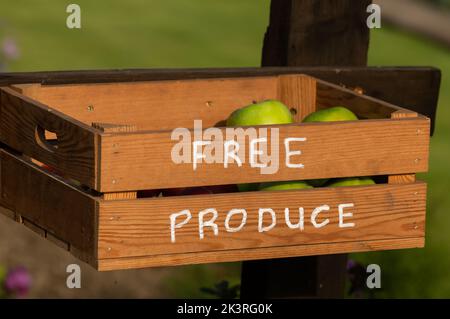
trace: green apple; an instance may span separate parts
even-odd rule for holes
[[[353,112],[346,108],[342,106],[336,106],[329,108],[325,109],[314,112],[305,117],[302,122],[324,122],[339,121],[343,121],[358,120],[357,116]]]
[[[325,109],[314,112],[305,117],[302,122],[322,122],[341,121],[354,120],[358,120],[357,116],[353,112],[346,108],[342,106],[336,106],[329,108]],[[315,180],[310,180],[307,182],[316,187],[320,187],[324,185],[329,179],[317,179]]]
[[[227,120],[226,125],[231,127],[236,126],[270,125],[275,124],[286,124],[293,123],[294,120],[289,108],[279,101],[273,100],[267,100],[262,102],[249,105],[234,111]]]
[[[280,102],[275,100],[268,100],[258,103],[252,104],[236,110],[228,117],[226,124],[228,126],[246,126],[261,125],[284,124],[293,123],[294,120],[287,106]],[[245,184],[237,184],[239,192],[254,191],[258,190],[259,183],[247,183]]]
[[[315,187],[321,187],[326,184],[329,180],[330,179],[315,179],[313,180],[307,180],[306,182],[312,186]]]
[[[330,187],[353,186],[372,185],[376,183],[371,179],[372,178],[367,177],[354,177],[350,178],[342,178],[333,180],[325,186]]]
[[[260,184],[259,186],[259,190],[262,191],[270,191],[287,190],[300,189],[304,189],[313,188],[312,186],[307,183],[303,181],[289,181],[285,182],[265,182]]]
[[[258,190],[259,186],[259,183],[246,183],[244,184],[237,184],[237,187],[240,193],[241,192],[254,191]]]

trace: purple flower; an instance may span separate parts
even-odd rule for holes
[[[354,260],[349,259],[347,263],[347,275],[350,282],[349,295],[356,298],[361,298],[365,296],[366,286],[366,266],[361,264]]]
[[[18,58],[20,54],[16,43],[14,39],[10,37],[8,37],[4,39],[2,45],[2,50],[4,54],[4,56],[8,59],[13,60]]]
[[[18,297],[22,297],[26,295],[30,289],[32,280],[30,275],[25,267],[20,266],[10,270],[7,274],[5,279],[4,286],[5,290],[8,294],[13,295]]]
[[[347,271],[348,271],[355,267],[357,264],[354,260],[350,259],[347,262]]]

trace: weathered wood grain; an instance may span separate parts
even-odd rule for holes
[[[69,251],[70,247],[69,243],[65,242],[54,235],[43,228],[32,222],[19,216],[9,209],[3,208],[5,207],[0,206],[0,213],[19,223],[23,225],[37,234],[42,237],[52,242],[59,247],[65,250]]]
[[[93,122],[92,125],[95,128],[107,133],[122,132],[133,132],[137,131],[137,129],[136,125],[124,125],[120,124],[104,123]]]
[[[96,202],[94,198],[53,177],[35,166],[4,150],[0,150],[1,166],[1,192],[0,205],[8,208],[16,214],[21,216],[24,224],[34,229],[44,229],[61,240],[70,244],[80,251],[79,257],[83,260],[92,263],[96,252],[97,228]]]
[[[212,195],[208,196],[189,196],[117,201],[99,201],[99,212],[98,259],[178,253],[214,251],[218,252],[237,249],[325,243],[419,237],[424,236],[425,219],[426,183],[418,182],[413,184],[395,185],[380,185],[277,192],[256,192]],[[224,226],[225,217],[229,210],[235,208],[245,208],[248,213],[246,225],[237,233],[226,232]],[[214,236],[211,228],[205,228],[205,238],[199,239],[198,212],[208,208],[215,208],[219,213],[216,222],[218,226],[218,236]],[[277,218],[277,226],[265,233],[258,233],[258,208],[273,208]],[[175,233],[176,243],[171,243],[170,215],[189,208],[192,214],[192,219]],[[354,214],[350,221],[355,222],[355,227],[347,228],[339,228],[337,206],[343,203],[354,203],[354,208],[347,209]],[[292,222],[298,222],[298,207],[305,207],[305,221],[304,232],[297,229],[289,229],[284,222],[284,207],[290,208],[292,213]],[[326,204],[330,206],[330,211],[322,215],[319,221],[329,218],[329,224],[322,228],[314,228],[309,221],[313,208]],[[237,227],[241,220],[239,215],[231,226]]]
[[[139,69],[105,70],[67,71],[0,73],[0,85],[7,85],[19,83],[41,83],[45,85],[84,83],[119,82],[154,81],[184,79],[216,78],[235,77],[263,76],[300,73],[309,75],[350,88],[358,87],[367,95],[413,110],[430,118],[433,132],[436,111],[440,85],[441,74],[440,70],[430,67],[365,67],[351,66],[343,60],[340,67],[318,67],[304,66],[310,61],[304,60],[303,66],[277,67],[247,68],[221,68],[199,69]],[[281,15],[280,19],[285,20],[286,15]],[[392,79],[395,79],[395,85],[392,85]]]
[[[206,81],[196,80],[97,84],[43,86],[39,84],[28,84],[21,86],[21,93],[40,102],[53,107],[65,114],[105,132],[119,132],[141,130],[162,130],[177,127],[193,127],[194,120],[202,120],[205,127],[214,126],[224,126],[225,119],[236,109],[254,102],[269,99],[279,99],[290,108],[295,110],[295,117],[298,122],[313,111],[338,105],[344,105],[364,119],[389,118],[391,114],[401,108],[383,101],[304,75],[293,74],[276,76],[234,79],[233,78],[211,79]],[[130,127],[128,131],[123,128]]]
[[[416,181],[416,175],[414,174],[400,174],[396,175],[389,175],[388,180],[389,183],[392,184],[397,184],[412,183]]]
[[[9,88],[1,88],[0,93],[0,141],[19,152],[23,153],[44,163],[64,172],[66,176],[74,179],[90,187],[95,187],[97,170],[97,134],[96,130],[64,115],[56,110],[31,99]],[[45,130],[57,134],[57,142],[56,146],[45,140]]]
[[[388,183],[393,184],[413,183],[416,179],[414,174],[398,174],[394,175],[389,175],[388,178]],[[404,118],[418,118],[418,113],[407,110],[399,110],[391,114],[391,118],[395,119]]]
[[[170,197],[109,201],[87,195],[22,159],[3,150],[0,153],[1,162],[1,195],[0,205],[10,209],[15,219],[18,214],[22,222],[50,240],[101,270],[222,261],[229,261],[307,255],[311,255],[380,249],[408,248],[419,246],[423,241],[424,229],[426,185],[421,182],[400,185],[390,184],[359,187],[328,188],[281,192],[277,193],[263,192]],[[210,207],[218,208],[219,237],[213,239],[206,229],[206,239],[198,240],[198,225],[195,219],[198,210]],[[236,206],[247,208],[249,216],[246,225],[240,233],[226,233],[223,228],[224,212]],[[189,207],[194,215],[192,221],[176,233],[177,243],[171,244],[167,214]],[[260,207],[271,207],[276,211],[279,224],[269,232],[260,234],[256,230],[255,210]],[[281,223],[285,206],[294,209],[300,205],[305,208],[305,231],[291,230]],[[334,204],[352,201],[356,205],[352,210],[356,227],[349,229],[336,228],[337,217]],[[325,203],[330,204],[331,211],[322,217],[330,218],[330,224],[319,230],[307,223],[311,208]]]
[[[27,95],[89,125],[96,122],[136,126],[140,130],[153,130],[172,129],[176,127],[193,127],[194,120],[202,120],[204,126],[215,126],[219,123],[224,122],[233,111],[256,101],[277,98],[277,91],[278,77],[256,77],[254,78],[195,80],[117,83],[105,84],[89,84],[24,87],[23,94]]]
[[[281,75],[279,78],[278,99],[295,111],[293,114],[296,122],[300,122],[305,117],[316,110],[316,79],[308,76],[296,75]]]
[[[210,165],[204,169],[206,177],[190,169],[190,165],[174,165],[168,156],[174,143],[167,136],[167,132],[141,132],[131,135],[112,133],[131,132],[137,130],[139,125],[127,124],[121,113],[111,112],[107,107],[113,102],[116,95],[123,99],[129,97],[124,93],[131,91],[141,96],[137,101],[135,107],[138,112],[122,108],[130,122],[140,122],[141,128],[192,127],[194,120],[202,118],[204,127],[218,125],[235,109],[228,94],[220,95],[221,106],[217,107],[217,100],[209,100],[205,103],[199,101],[206,91],[218,91],[222,86],[226,88],[224,92],[240,95],[243,87],[247,93],[254,89],[254,95],[270,86],[273,92],[267,96],[280,98],[288,104],[293,104],[297,112],[296,116],[298,121],[311,112],[316,106],[315,92],[317,87],[317,108],[323,108],[343,103],[363,118],[373,118],[388,117],[394,112],[400,110],[409,111],[379,100],[362,95],[319,80],[314,80],[301,75],[285,75],[278,77],[229,79],[150,82],[64,86],[51,86],[43,88],[26,85],[22,88],[22,93],[29,91],[34,98],[41,99],[47,94],[43,91],[54,88],[75,106],[79,106],[68,97],[77,96],[86,97],[99,95],[104,109],[100,114],[112,115],[114,119],[92,123],[94,127],[87,131],[93,135],[92,142],[94,146],[89,153],[97,154],[97,140],[102,141],[101,153],[92,164],[94,170],[100,167],[96,174],[87,182],[81,182],[97,190],[104,192],[118,192],[167,187],[177,187],[231,183],[237,182],[216,180],[221,175],[227,175],[237,168],[232,166],[226,172],[217,165]],[[66,173],[60,166],[71,166],[77,158],[67,156],[78,149],[66,150],[64,159],[54,164],[54,157],[60,153],[63,148],[59,144],[57,149],[46,149],[36,142],[36,134],[43,137],[45,135],[32,124],[25,131],[28,137],[34,134],[26,145],[37,147],[39,156],[24,152],[35,158],[43,156],[49,161],[42,160]],[[159,106],[174,100],[174,112],[169,112],[166,120],[155,115],[166,113],[167,107],[162,108],[147,107],[143,102],[151,99],[159,99]],[[422,156],[414,158],[421,162],[409,167],[410,171],[403,169],[399,171],[384,171],[380,174],[377,170],[363,171],[358,175],[398,174],[406,172],[415,172],[417,167],[424,162]],[[282,179],[297,178],[317,178],[317,175],[291,177],[292,170],[285,170],[275,176],[269,176],[268,180]],[[9,144],[19,145],[16,134],[6,127],[4,131],[13,141]],[[316,154],[324,149],[316,144],[313,155],[321,159],[324,154]],[[181,116],[186,110],[186,105],[191,105],[189,112],[194,113],[191,117]],[[187,182],[193,180],[199,184],[192,185],[179,183],[180,178]],[[79,173],[69,172],[67,176],[78,180]],[[258,174],[258,179],[253,181],[264,181],[267,175]],[[90,104],[91,108],[87,108],[87,113],[95,113],[95,106]],[[367,138],[353,143],[361,145],[367,144]],[[170,185],[166,185],[167,174],[177,177],[170,179]],[[359,138],[362,131],[350,132]],[[41,105],[37,102],[31,105],[37,110]],[[205,107],[214,109],[201,115]],[[337,177],[350,176],[345,174],[337,176],[328,175],[325,177]],[[259,170],[254,169],[245,172],[255,173]],[[28,99],[16,93],[19,99]],[[69,132],[63,133],[70,137],[74,135]],[[128,170],[129,161],[131,165],[131,175]],[[155,158],[165,163],[155,163]],[[290,138],[297,132],[290,131]],[[84,147],[82,141],[76,147]],[[255,178],[246,174],[243,178]],[[66,164],[65,158],[70,158],[70,162]],[[60,99],[60,94],[51,95]],[[164,92],[172,92],[168,97]],[[21,152],[21,148],[12,146]],[[185,104],[177,103],[184,100]]]
[[[115,200],[132,199],[136,199],[137,197],[137,192],[113,192],[109,193],[104,193],[103,195],[103,199],[106,200]]]
[[[240,249],[217,252],[203,252],[171,254],[120,258],[102,259],[98,260],[98,270],[105,271],[119,270],[136,268],[157,267],[210,263],[233,262],[245,260],[255,260],[281,258],[296,256],[307,256],[337,254],[341,253],[404,249],[411,248],[420,248],[424,247],[424,237],[419,237],[415,238],[409,238],[378,240],[363,241],[336,243],[329,243],[305,245],[297,245],[268,248],[262,248]]]
[[[402,119],[370,120],[351,122],[308,123],[278,126],[280,142],[280,168],[275,174],[260,174],[260,169],[250,167],[248,159],[248,143],[245,163],[240,167],[232,162],[226,169],[222,163],[200,163],[195,171],[191,163],[172,163],[171,150],[177,141],[171,141],[171,132],[141,132],[126,134],[106,134],[101,137],[101,159],[100,170],[102,178],[99,190],[103,192],[130,191],[141,189],[155,189],[177,187],[211,185],[286,180],[393,174],[404,174],[427,171],[428,165],[429,119],[420,117],[415,119]],[[305,168],[286,168],[285,163],[285,151],[283,141],[287,137],[307,137],[307,142],[292,143],[292,150],[300,149],[302,154],[291,158],[292,163],[303,163]]]
[[[315,65],[338,66],[366,66],[369,37],[369,30],[361,23],[366,17],[365,7],[370,1],[358,1],[342,0],[338,1],[328,0],[323,1],[305,0],[271,0],[270,19],[263,43],[262,66],[311,66]],[[320,297],[331,298],[342,297],[344,289],[345,256],[334,255],[326,257],[326,266],[322,267],[325,258],[321,257],[303,258],[296,258],[295,263],[307,270],[300,273],[292,267],[293,262],[281,259],[269,262],[263,261],[243,264],[242,273],[241,298],[271,298],[278,297],[297,298],[301,295],[305,296],[304,287],[311,286],[311,291],[305,295],[313,298]],[[280,288],[277,294],[275,289],[271,289],[270,281],[275,281]],[[264,281],[257,275],[264,271]],[[291,281],[292,276],[297,278],[297,285]],[[364,81],[358,81],[356,85],[361,86]],[[339,75],[339,81],[343,80]],[[324,295],[324,291],[330,292]],[[336,70],[336,74],[341,71]]]
[[[317,108],[319,110],[335,106],[343,106],[353,111],[359,118],[364,119],[391,118],[402,118],[400,117],[395,117],[391,116],[393,113],[402,111],[404,113],[413,112],[383,101],[364,95],[363,92],[357,92],[329,83],[319,80],[317,80]]]
[[[92,123],[92,126],[102,131],[107,133],[122,132],[136,132],[138,128],[134,125],[121,125],[105,123]],[[137,199],[137,191],[132,191],[130,192],[121,192],[103,193],[103,199],[108,200],[132,199]]]
[[[280,0],[271,2],[270,24],[266,32],[263,46],[262,65],[269,66],[275,66],[324,65],[328,66],[341,65],[366,65],[369,40],[369,29],[366,24],[366,9],[372,0],[355,1],[315,0]]]

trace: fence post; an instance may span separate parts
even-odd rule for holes
[[[367,62],[367,56],[369,41],[369,29],[365,23],[368,16],[366,9],[372,0],[271,0],[270,22],[265,35],[262,56],[262,66],[365,66]],[[343,296],[344,292],[347,254],[339,255],[316,256],[243,262],[242,269],[241,292],[241,298],[250,298],[254,297],[267,298],[338,298]]]

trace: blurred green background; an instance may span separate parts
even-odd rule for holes
[[[220,67],[259,66],[263,35],[268,22],[269,0],[228,0],[216,1],[194,0],[140,0],[76,1],[81,7],[82,29],[66,29],[66,6],[72,2],[56,0],[23,1],[0,0],[0,40],[5,39],[16,44],[18,50],[0,57],[3,67],[9,71],[23,71],[116,68],[189,67]],[[376,292],[376,297],[450,297],[450,197],[448,193],[450,186],[450,52],[445,47],[421,37],[383,25],[382,29],[372,30],[369,57],[369,65],[382,65],[435,66],[442,70],[442,81],[435,135],[431,141],[430,172],[421,176],[429,182],[426,249],[356,254],[351,257],[366,263],[379,263],[382,268],[382,289]],[[164,282],[172,297],[206,297],[198,288],[226,279],[233,283],[239,283],[239,264],[196,266],[173,268],[173,275]]]

